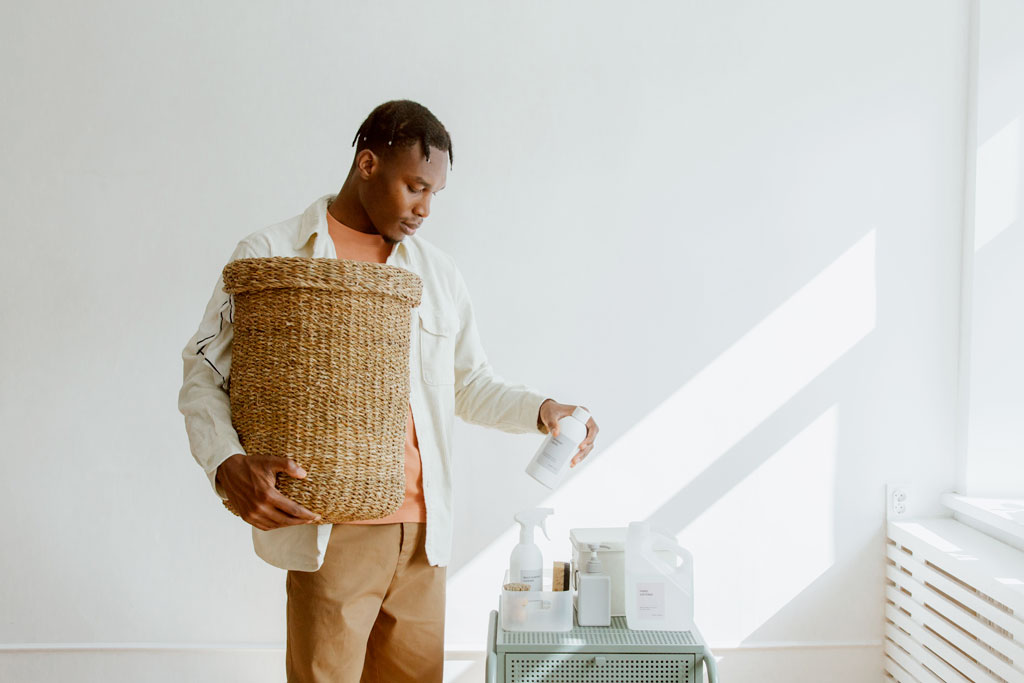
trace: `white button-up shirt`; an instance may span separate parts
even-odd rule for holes
[[[537,433],[538,410],[545,397],[526,386],[508,383],[494,373],[481,346],[466,285],[451,256],[414,234],[397,243],[385,263],[413,271],[424,281],[422,301],[411,317],[410,362],[410,401],[420,449],[427,520],[426,551],[430,564],[443,566],[449,563],[452,535],[452,435],[455,414],[466,421],[515,433]],[[233,333],[233,298],[224,291],[223,280],[219,278],[198,330],[182,351],[184,370],[178,405],[184,418],[192,455],[206,473],[217,496],[227,498],[215,480],[218,466],[232,455],[244,452],[232,423],[228,391]],[[335,195],[325,195],[312,204],[303,214],[250,234],[239,242],[230,259],[281,256],[338,258],[326,221],[327,206]],[[252,527],[254,548],[258,556],[270,564],[287,570],[316,571],[322,564],[333,524],[301,524],[265,531]]]

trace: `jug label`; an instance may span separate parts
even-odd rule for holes
[[[652,618],[665,618],[665,587],[663,582],[651,582],[649,583],[637,583],[637,601],[638,615],[641,619]]]

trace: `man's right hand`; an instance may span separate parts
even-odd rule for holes
[[[277,472],[283,472],[295,478],[302,479],[307,473],[291,459],[274,456],[248,456],[241,454],[234,454],[218,466],[216,478],[230,501],[243,519],[258,529],[267,530],[298,524],[316,523],[320,520],[319,516],[280,493],[275,486]]]

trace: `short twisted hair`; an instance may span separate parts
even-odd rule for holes
[[[410,100],[392,100],[377,106],[360,126],[353,141],[357,154],[364,149],[370,149],[376,154],[384,158],[390,157],[393,151],[399,148],[414,146],[418,140],[421,144],[425,157],[429,162],[431,146],[448,153],[450,164],[454,164],[451,138],[448,132],[438,119],[424,106]]]

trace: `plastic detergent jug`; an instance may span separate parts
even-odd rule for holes
[[[684,631],[693,629],[693,567],[692,554],[677,544],[674,538],[653,531],[647,522],[633,522],[628,526],[625,553],[625,606],[627,626],[634,630],[651,630]],[[676,555],[677,562],[671,563],[660,557],[657,551],[670,551]]]

